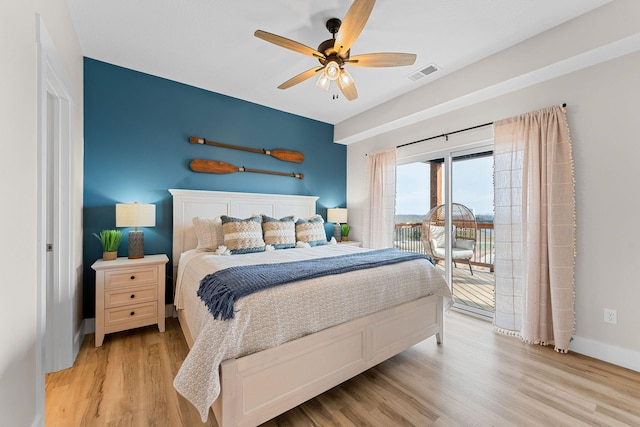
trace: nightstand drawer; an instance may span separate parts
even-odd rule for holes
[[[157,269],[152,267],[148,268],[140,268],[112,271],[107,271],[105,274],[105,288],[108,289],[121,286],[132,286],[150,283],[157,283]]]
[[[105,291],[105,308],[110,308],[147,302],[152,302],[157,300],[157,285],[151,285],[153,286],[130,288],[123,290],[121,289]]]
[[[109,333],[137,327],[144,326],[156,323],[157,319],[157,302],[150,302],[152,303],[141,304],[118,308],[106,309],[104,318],[105,322],[105,333]]]

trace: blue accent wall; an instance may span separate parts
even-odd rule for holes
[[[169,188],[286,194],[319,196],[317,210],[326,220],[326,207],[346,206],[346,147],[333,142],[333,126],[245,101],[91,59],[84,58],[84,225],[84,318],[95,317],[95,275],[90,266],[103,255],[101,246],[92,234],[115,227],[115,203],[156,203],[156,228],[143,228],[145,239],[145,254],[165,253],[171,259],[172,247],[172,202]],[[188,164],[194,158],[217,160],[248,168],[287,172],[304,173],[304,179],[241,172],[224,175],[197,173],[190,170]],[[262,149],[288,149],[304,153],[305,161],[300,164],[281,161],[266,155],[189,143],[188,138],[192,135],[223,143]],[[127,232],[131,230],[126,227],[118,255],[127,256]],[[171,278],[167,278],[167,304],[172,296]],[[167,276],[171,275],[171,260],[167,267]],[[327,224],[327,233],[330,237],[333,229]]]

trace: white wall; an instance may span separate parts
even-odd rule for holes
[[[353,218],[361,217],[364,198],[364,161],[365,153],[566,102],[575,162],[577,235],[576,286],[576,332],[570,348],[574,351],[589,355],[640,371],[640,311],[636,306],[640,298],[639,272],[637,265],[640,254],[640,229],[637,218],[640,211],[640,200],[636,188],[640,180],[640,145],[638,141],[637,117],[640,112],[640,37],[640,2],[617,0],[612,3],[486,60],[424,86],[422,107],[414,94],[408,98],[407,115],[432,110],[424,120],[388,128],[393,130],[371,136],[360,126],[368,118],[374,126],[397,121],[397,110],[403,108],[403,96],[393,101],[393,106],[381,107],[342,123],[342,135],[366,137],[348,146],[347,205]],[[487,80],[488,70],[508,67],[509,60],[514,61],[515,74],[509,69],[507,73],[510,80],[529,73],[520,66],[522,61],[529,62],[532,70],[562,62],[558,51],[574,56],[591,50],[604,57],[586,62],[586,69],[578,67],[532,81],[537,83],[514,85],[511,90],[485,92],[484,96],[457,103],[455,108],[448,107],[447,102],[466,97],[458,88],[464,87],[467,95],[501,83]],[[618,325],[603,323],[604,307],[618,310]],[[424,151],[436,150],[443,142],[439,139],[421,144]],[[598,38],[591,37],[590,46],[581,35],[598,28]],[[354,241],[362,238],[358,225],[353,224]],[[440,98],[435,105],[429,91]],[[450,87],[450,98],[444,96]],[[615,50],[626,43],[624,50]]]
[[[74,152],[74,169],[78,178],[73,195],[77,206],[81,208],[82,186],[82,56],[67,10],[65,0],[3,1],[0,7],[0,50],[2,57],[0,71],[0,184],[2,200],[0,222],[3,226],[3,242],[0,246],[0,287],[4,302],[0,315],[0,413],[3,425],[20,426],[41,425],[42,396],[41,379],[36,378],[36,267],[37,168],[37,59],[35,27],[37,13],[41,14],[73,81],[74,89],[79,101],[75,107]],[[73,257],[79,269],[81,260],[81,210],[73,230],[78,232],[78,251]]]

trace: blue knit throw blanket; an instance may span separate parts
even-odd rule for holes
[[[227,320],[234,318],[234,304],[239,298],[264,289],[297,281],[312,279],[328,275],[334,275],[352,271],[383,266],[418,259],[427,259],[432,262],[428,256],[409,252],[403,252],[396,249],[381,249],[372,251],[315,259],[274,264],[262,264],[247,266],[240,266],[223,269],[208,275],[202,279],[197,293],[216,319]]]

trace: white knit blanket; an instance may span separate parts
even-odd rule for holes
[[[214,255],[209,252],[188,251],[180,258],[175,299],[176,308],[183,311],[194,341],[193,346],[174,380],[174,387],[198,409],[204,422],[207,418],[209,408],[220,394],[219,366],[222,361],[254,353],[351,320],[428,295],[444,296],[446,309],[451,305],[451,294],[442,275],[426,260],[418,260],[293,283],[264,290],[242,298],[235,305],[235,318],[229,321],[215,320],[196,293],[201,279],[209,273],[232,266],[295,261],[320,257],[326,257],[366,250],[347,245],[327,245],[310,248],[280,250],[251,254],[226,256]]]

